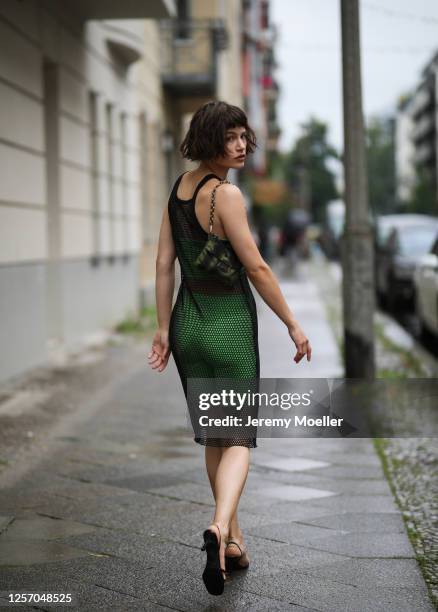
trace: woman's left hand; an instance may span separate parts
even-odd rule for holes
[[[159,372],[163,371],[167,365],[170,354],[170,350],[168,336],[168,331],[157,330],[154,336],[151,350],[148,355],[149,366],[150,365],[152,369],[158,369]]]

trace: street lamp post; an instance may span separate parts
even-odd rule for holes
[[[345,360],[346,377],[368,378],[373,379],[375,375],[374,337],[373,319],[374,311],[374,284],[372,227],[369,220],[368,205],[368,189],[362,103],[359,16],[359,0],[341,0],[342,63],[343,85],[344,151],[345,191],[346,217],[342,251]]]

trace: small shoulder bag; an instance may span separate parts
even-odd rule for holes
[[[209,227],[208,238],[202,250],[195,261],[195,265],[212,273],[226,285],[232,287],[237,281],[240,275],[240,263],[233,251],[228,241],[220,238],[212,232],[215,204],[215,194],[217,187],[224,183],[230,183],[230,181],[224,179],[217,184],[212,191],[211,197]]]

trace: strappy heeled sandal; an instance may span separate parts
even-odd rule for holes
[[[202,575],[203,581],[209,593],[213,595],[219,595],[223,593],[224,589],[225,577],[224,575],[226,570],[221,567],[220,560],[220,548],[222,539],[222,535],[218,523],[211,523],[218,528],[219,538],[212,529],[206,529],[203,534],[204,543],[200,550],[206,550],[207,556],[206,565]]]
[[[229,571],[244,569],[248,568],[249,564],[246,547],[242,548],[240,544],[234,540],[230,539],[227,543],[227,547],[232,544],[238,547],[240,551],[240,556],[233,556],[225,555],[225,562],[226,570]]]

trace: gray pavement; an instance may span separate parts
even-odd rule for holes
[[[0,591],[33,592],[72,593],[77,610],[306,610],[366,612],[371,611],[433,611],[418,564],[371,440],[334,438],[259,439],[257,448],[251,450],[251,468],[238,512],[251,557],[250,569],[229,577],[223,597],[212,597],[206,592],[201,579],[205,553],[201,552],[202,532],[213,516],[213,500],[204,466],[203,447],[195,444],[186,424],[184,397],[173,359],[164,373],[151,372],[145,360],[149,345],[126,344],[124,366],[113,369],[111,379],[106,378],[101,390],[73,405],[30,454],[0,473]],[[312,361],[293,362],[294,346],[284,326],[258,297],[262,377],[341,377],[343,373],[337,346],[327,321],[325,306],[310,266],[302,264],[296,276],[282,282],[282,287],[313,348]],[[62,609],[66,606],[39,603],[35,609]]]

